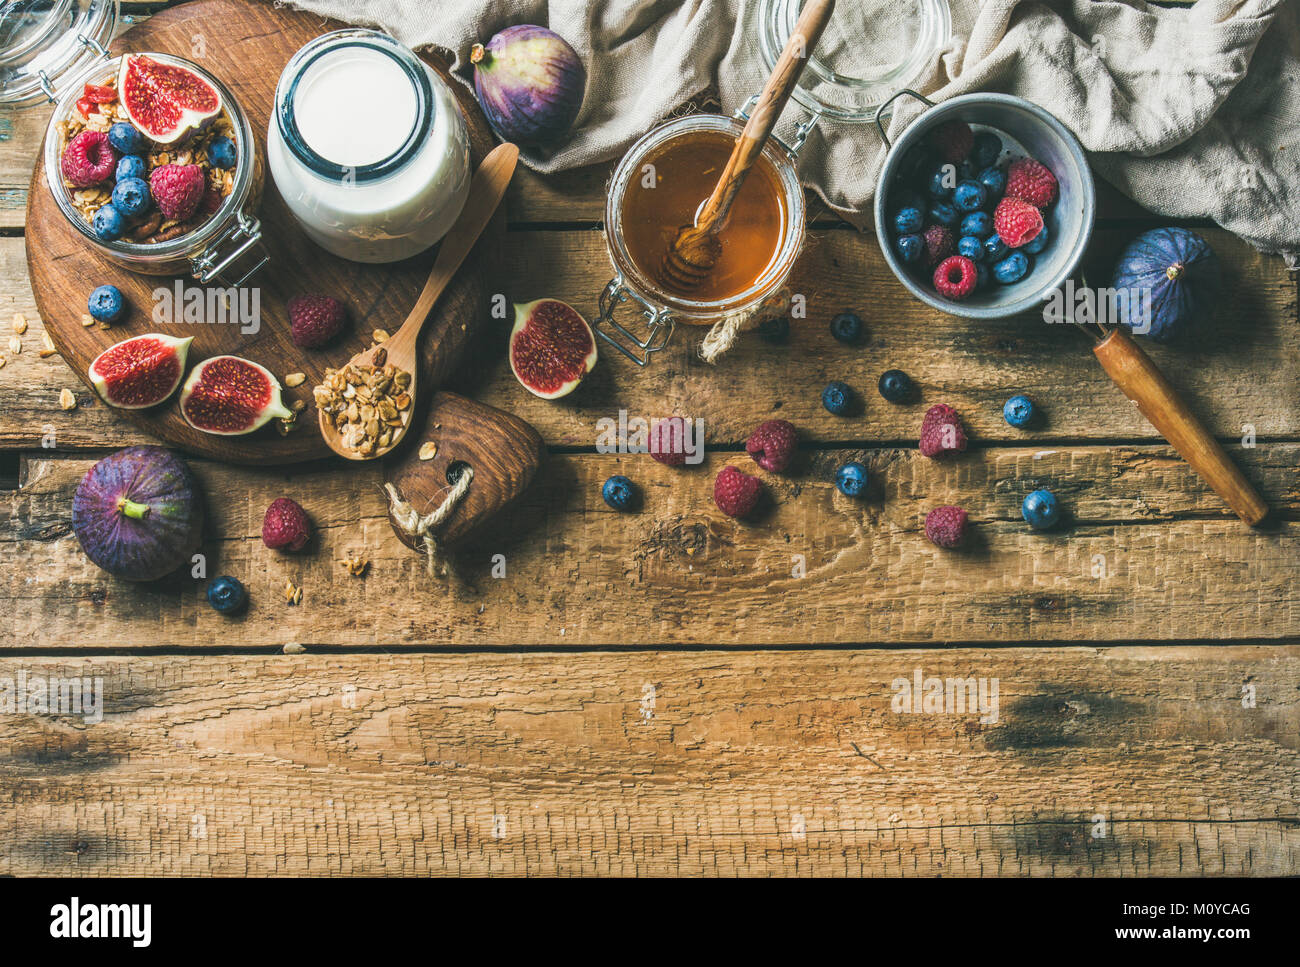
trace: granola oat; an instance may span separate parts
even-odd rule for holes
[[[350,363],[341,370],[327,369],[324,381],[312,390],[317,407],[337,428],[344,446],[366,456],[385,450],[401,436],[411,415],[412,400],[407,391],[411,384],[411,375],[376,356],[377,366],[354,366]]]

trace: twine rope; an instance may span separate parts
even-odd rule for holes
[[[734,345],[742,331],[755,328],[765,320],[782,314],[790,300],[789,289],[783,288],[758,306],[726,315],[712,326],[702,341],[699,350],[700,359],[712,365]]]
[[[389,498],[389,511],[403,532],[413,538],[418,538],[426,553],[428,575],[433,576],[449,576],[451,570],[443,557],[442,548],[434,532],[447,518],[466,494],[473,476],[473,468],[466,466],[458,479],[440,505],[428,514],[422,516],[411,504],[402,499],[395,486],[390,482],[384,485]]]

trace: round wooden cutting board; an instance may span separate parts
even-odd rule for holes
[[[257,334],[243,334],[235,324],[156,324],[152,318],[155,289],[173,286],[173,277],[136,275],[101,256],[63,217],[50,193],[39,156],[28,203],[26,241],[29,269],[37,306],[58,351],[85,381],[91,361],[108,346],[131,336],[153,331],[194,338],[188,364],[219,354],[237,354],[266,366],[283,384],[286,374],[304,372],[307,381],[284,391],[286,405],[299,398],[308,403],[291,433],[282,437],[273,422],[252,434],[231,437],[207,434],[191,428],[178,412],[179,391],[168,402],[152,409],[119,411],[169,443],[196,454],[236,463],[293,463],[331,455],[320,435],[311,393],[327,367],[339,367],[367,345],[375,328],[395,332],[412,308],[427,276],[437,249],[392,265],[361,265],[332,256],[308,240],[292,218],[268,173],[260,217],[271,262],[249,283],[260,288],[261,326]],[[249,117],[262,153],[277,81],[289,58],[308,41],[341,25],[305,13],[239,0],[198,0],[165,10],[123,34],[113,46],[113,52],[159,51],[193,59],[228,85]],[[488,316],[484,260],[493,247],[491,237],[482,239],[436,307],[421,339],[422,385],[432,390],[443,383],[459,362],[477,324]],[[304,291],[338,297],[349,308],[350,330],[324,350],[302,350],[292,344],[286,302]],[[119,286],[131,307],[130,317],[106,330],[80,324],[91,289],[106,282]],[[457,81],[451,83],[469,123],[476,165],[493,145],[492,134],[471,93]],[[204,57],[194,57],[194,37],[204,37]],[[445,66],[430,60],[431,67],[446,77]],[[500,216],[487,234],[500,230]]]

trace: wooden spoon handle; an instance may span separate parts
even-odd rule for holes
[[[808,0],[780,57],[760,96],[716,186],[697,219],[696,226],[704,232],[712,232],[716,224],[723,221],[748,172],[759,156],[798,81],[810,55],[825,29],[835,8],[835,0]]]
[[[1106,372],[1149,421],[1243,521],[1252,526],[1259,524],[1268,513],[1268,507],[1219,443],[1190,411],[1186,403],[1148,356],[1123,330],[1116,328],[1093,350]]]

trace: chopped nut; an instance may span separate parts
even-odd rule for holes
[[[27,330],[28,326],[26,318],[22,313],[15,313],[13,317],[12,324],[13,331],[19,335],[24,334]]]
[[[93,317],[88,314],[82,314],[81,319],[81,323],[84,327],[89,328],[95,325],[95,321]]]
[[[387,350],[381,347],[375,351],[372,358],[373,364],[376,367],[383,368],[387,361]]]
[[[375,343],[382,343],[388,340],[389,334],[386,330],[380,329],[375,329],[372,334],[372,338]]]
[[[74,410],[78,405],[77,400],[74,394],[71,390],[65,388],[61,390],[59,397],[59,403],[62,409],[66,411]]]
[[[300,654],[305,653],[305,647],[299,643],[286,643],[282,648],[282,654]]]
[[[292,606],[298,605],[302,599],[302,589],[296,585],[292,580],[287,580],[284,592],[287,603]]]
[[[42,347],[39,352],[40,358],[47,358],[56,354],[57,350],[54,345],[48,333],[42,333]]]
[[[294,401],[290,404],[290,408],[293,412],[298,413],[302,412],[306,406],[306,401],[299,399]]]
[[[369,560],[360,556],[346,558],[343,562],[349,573],[353,576],[363,577],[366,573],[370,564]]]
[[[17,355],[21,353],[22,347],[22,342],[19,336],[15,335],[10,338],[8,345],[9,350],[12,354]]]
[[[418,458],[422,461],[426,461],[434,458],[438,451],[437,442],[429,441],[421,445],[418,454]]]
[[[300,372],[297,372],[286,375],[284,383],[286,387],[292,388],[300,385],[305,382],[306,376]]]

